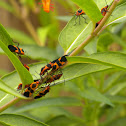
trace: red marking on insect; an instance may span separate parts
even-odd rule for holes
[[[74,15],[75,17],[76,15],[75,20],[75,26],[77,24],[76,20],[79,16],[79,25],[80,23],[80,15],[83,19],[84,18],[85,22],[85,23],[89,24],[86,22],[86,18],[84,17],[82,16],[86,14],[85,13],[83,10],[77,10]]]
[[[21,90],[22,88],[22,83],[20,83],[17,88],[17,90]],[[25,88],[29,87],[30,84],[26,85],[25,85],[24,89]]]
[[[38,81],[31,83],[27,88],[24,93],[23,95],[27,97],[30,97],[38,87],[39,85],[39,81]]]
[[[52,71],[56,71],[57,70],[67,62],[67,60],[65,56],[68,56],[66,55],[63,56],[51,62],[45,66],[41,68],[41,70],[40,75],[44,75],[46,72],[52,68]]]
[[[102,15],[105,16],[108,11],[108,7],[110,6],[106,5],[108,6],[103,7],[101,10]]]
[[[57,70],[61,67],[66,64],[67,61],[66,56],[68,55],[65,55],[55,60],[54,65],[53,63],[52,71],[56,71]]]
[[[42,89],[43,90],[39,92],[34,98],[35,99],[36,99],[40,98],[44,96],[48,93],[50,89],[49,84],[48,86]]]
[[[96,23],[95,28],[99,25],[103,18],[101,20]]]
[[[12,52],[14,52],[21,55],[24,55],[24,50],[23,49],[18,47],[19,46],[12,45],[8,45],[9,50]]]
[[[24,66],[29,72],[29,65],[28,67],[25,63]]]
[[[45,83],[50,83],[56,80],[61,79],[59,78],[63,75],[61,74],[57,74],[59,75],[54,75],[48,79],[47,80]]]

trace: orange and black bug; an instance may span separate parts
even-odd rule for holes
[[[17,90],[21,90],[22,88],[22,83],[20,83],[17,88]],[[24,89],[25,88],[29,87],[30,84],[26,85],[25,85]]]
[[[101,9],[101,13],[104,17],[108,11],[108,7],[110,7],[108,5],[104,7]],[[103,18],[101,20],[97,22],[95,28],[99,25]],[[106,1],[107,0],[105,0],[105,1]],[[106,3],[107,5],[107,2]]]
[[[44,75],[46,72],[52,68],[52,62],[50,62],[50,63],[43,67],[41,69],[40,75]]]
[[[25,63],[24,66],[29,72],[29,65],[28,67]]]
[[[38,94],[33,98],[36,99],[41,98],[41,97],[46,95],[49,91],[50,89],[49,84],[48,86],[43,89],[43,90],[38,93],[40,94]]]
[[[110,6],[107,5],[107,1],[105,0],[107,6],[106,6],[101,9],[101,13],[104,17],[108,11],[108,7]]]
[[[75,24],[74,25],[78,24],[77,23],[76,20],[79,16],[79,25],[80,23],[80,15],[83,19],[84,18],[85,22],[85,23],[89,24],[86,22],[86,18],[84,17],[82,16],[86,14],[85,13],[83,10],[79,10],[75,12],[74,16],[76,16],[75,19]]]
[[[12,45],[8,45],[9,50],[12,52],[14,52],[21,55],[24,55],[24,50],[23,49],[18,47],[19,46]]]
[[[103,18],[98,22],[96,23],[95,28],[99,25]]]
[[[65,55],[61,57],[56,60],[55,61],[52,68],[52,71],[56,71],[57,70],[67,62],[66,56],[68,55]]]
[[[47,80],[45,83],[50,83],[56,80],[61,79],[59,78],[63,75],[61,74],[57,74],[59,75],[54,75],[48,79]]]
[[[39,85],[39,81],[37,81],[30,84],[30,85],[25,91],[23,95],[27,97],[30,97],[38,87]]]
[[[63,56],[51,62],[45,66],[41,68],[41,70],[40,75],[44,75],[46,72],[52,68],[53,72],[54,71],[58,69],[65,64],[67,60],[65,56],[68,56],[66,55]]]
[[[101,9],[101,13],[104,17],[108,11],[108,7],[110,7],[108,5],[104,7]]]
[[[17,90],[21,90],[22,88],[22,83],[20,83],[17,88]],[[26,84],[24,88],[26,88],[30,86],[30,84],[27,84],[27,86]],[[37,80],[39,79],[35,80],[33,81],[35,82],[39,81]]]

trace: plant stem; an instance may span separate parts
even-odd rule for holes
[[[98,35],[98,31],[99,33],[100,31],[108,19],[111,15],[116,6],[120,0],[114,0],[114,1],[109,10],[108,9],[109,13],[106,13],[106,14],[98,26],[91,35],[88,36],[86,40],[79,45],[70,55],[71,56],[75,56],[76,55],[83,50],[83,49],[94,37]]]
[[[31,35],[38,45],[43,46],[42,42],[40,41],[34,28],[32,24],[28,18],[23,19],[22,17],[22,20],[24,23],[27,29]]]
[[[22,21],[26,27],[28,31],[31,35],[35,41],[38,45],[43,46],[42,43],[38,37],[38,36],[35,29],[32,24],[28,17],[26,10],[28,10],[24,7],[22,11],[21,10],[19,6],[15,0],[9,0],[12,6],[14,7],[15,11],[17,17],[22,20]],[[25,16],[23,15],[24,13],[21,12],[23,11],[24,9],[26,13],[25,14]]]
[[[13,105],[22,99],[15,97],[17,98],[15,98],[1,107],[0,108],[0,113],[5,110],[9,107]]]

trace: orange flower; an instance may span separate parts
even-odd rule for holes
[[[51,0],[42,0],[42,3],[38,3],[44,5],[42,7],[45,12],[49,13],[51,9],[52,12],[54,7],[52,5],[54,4],[51,4]]]
[[[48,13],[50,12],[50,0],[42,0],[43,8],[44,11]]]

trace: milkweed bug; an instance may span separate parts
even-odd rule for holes
[[[110,6],[107,5],[107,1],[105,0],[107,6],[106,6],[101,9],[101,13],[104,17],[108,11],[108,7]]]
[[[49,13],[51,9],[52,12],[54,7],[52,5],[54,4],[51,4],[51,0],[41,0],[42,2],[38,4],[42,4],[44,6],[42,7],[45,12]]]
[[[31,83],[29,86],[29,88],[28,86],[23,95],[27,97],[30,97],[38,87],[39,83],[39,81],[38,81]]]
[[[21,90],[22,88],[22,83],[20,83],[17,88],[17,90]],[[24,89],[25,88],[29,87],[30,84],[26,85],[25,85]]]
[[[53,65],[52,70],[52,71],[56,71],[57,70],[67,62],[66,56],[68,55],[65,55],[57,59]]]
[[[8,45],[9,50],[12,52],[14,52],[21,55],[24,55],[24,50],[23,49],[18,47],[19,46],[12,45]]]
[[[95,28],[99,25],[103,18],[98,22],[96,23]]]
[[[50,89],[49,85],[46,87],[35,96],[34,99],[36,99],[41,98],[41,97],[46,95],[49,91]]]
[[[79,10],[77,11],[76,11],[74,15],[75,17],[75,24],[74,25],[78,24],[77,23],[76,20],[79,16],[79,25],[80,23],[80,15],[83,19],[84,17],[85,23],[89,24],[86,22],[86,18],[81,15],[85,15],[85,12],[83,10]]]
[[[29,65],[28,67],[25,63],[24,66],[29,72]]]
[[[52,68],[52,62],[50,62],[50,63],[43,67],[41,69],[40,75],[44,75],[46,72]]]
[[[56,80],[61,79],[59,78],[63,75],[61,74],[57,74],[59,75],[54,75],[48,79],[47,79],[45,83],[50,83]]]
[[[52,68],[53,72],[54,71],[58,69],[62,66],[67,62],[67,60],[65,56],[68,56],[66,55],[63,56],[51,62],[45,66],[41,68],[41,70],[40,75],[44,75],[46,72]]]
[[[108,5],[104,7],[101,9],[101,13],[104,17],[108,11],[108,7],[110,7]],[[101,20],[97,22],[95,28],[99,25],[103,18]],[[107,0],[105,0],[105,1],[106,1]],[[107,5],[107,2],[106,3]]]
[[[101,13],[104,17],[108,11],[108,7],[110,7],[108,5],[106,6],[105,7],[101,9]]]
[[[17,88],[17,90],[21,90],[22,88],[22,83],[20,83]],[[27,86],[26,84],[24,88],[26,88],[30,86],[30,84],[27,84]],[[35,80],[33,81],[35,82],[39,81],[37,80],[39,79]]]

